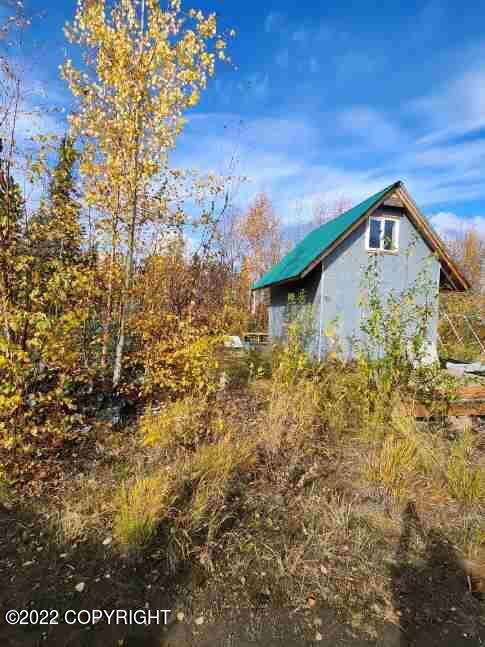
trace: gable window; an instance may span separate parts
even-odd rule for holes
[[[397,252],[399,241],[399,222],[396,218],[380,217],[370,217],[368,223],[366,237],[366,247],[368,251]]]

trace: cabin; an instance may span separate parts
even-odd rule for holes
[[[425,263],[433,289],[415,299],[431,299],[434,314],[430,319],[426,347],[429,360],[437,359],[438,321],[438,303],[440,290],[467,291],[470,287],[469,282],[452,258],[445,245],[420,211],[402,182],[398,181],[311,232],[282,259],[253,285],[253,290],[266,290],[268,294],[269,322],[269,335],[272,341],[281,341],[285,339],[289,302],[296,299],[296,304],[312,305],[313,321],[309,350],[316,359],[322,359],[335,348],[335,336],[337,336],[339,350],[347,359],[351,358],[357,340],[362,340],[362,288],[363,274],[369,265],[370,255],[377,255],[381,280],[379,290],[400,292],[414,285]],[[328,330],[335,330],[333,335],[328,335]]]

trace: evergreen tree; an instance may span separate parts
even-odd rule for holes
[[[73,262],[80,257],[81,249],[82,230],[79,222],[80,206],[76,199],[74,172],[74,166],[78,157],[72,137],[64,137],[60,145],[58,162],[55,168],[50,186],[49,197],[53,223],[56,230],[55,240],[57,245],[57,253],[62,260]]]
[[[22,235],[23,220],[25,212],[24,201],[19,187],[9,173],[9,165],[4,159],[0,157],[0,303],[3,333],[8,345],[11,340],[12,332],[8,314],[21,297],[21,293],[25,282],[22,278],[24,273],[25,263]],[[0,156],[2,152],[1,140],[0,142]]]
[[[64,137],[59,145],[58,160],[50,183],[48,200],[42,203],[35,217],[30,222],[30,237],[34,255],[44,265],[50,261],[57,266],[69,266],[80,262],[81,256],[82,229],[79,222],[80,206],[76,199],[74,168],[77,159],[77,155],[72,138]]]

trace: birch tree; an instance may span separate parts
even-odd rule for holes
[[[120,380],[126,337],[126,324],[133,281],[136,244],[142,227],[148,222],[167,219],[174,213],[168,208],[173,198],[170,189],[174,179],[184,182],[182,178],[168,170],[168,156],[183,128],[185,111],[199,102],[200,96],[214,72],[217,59],[226,60],[226,38],[218,34],[215,13],[206,15],[199,11],[182,12],[181,0],[171,0],[163,10],[158,0],[117,0],[109,4],[104,0],[80,0],[73,23],[66,27],[67,39],[81,47],[84,61],[82,69],[68,59],[62,67],[62,73],[77,101],[77,111],[70,119],[73,134],[79,137],[83,147],[80,167],[88,202],[112,214],[107,220],[117,230],[111,232],[113,240],[121,240],[125,261],[113,379],[113,386],[117,386]],[[175,209],[175,215],[183,219],[183,212]]]

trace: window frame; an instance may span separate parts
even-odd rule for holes
[[[370,216],[367,220],[365,240],[366,251],[370,253],[393,254],[399,254],[400,217],[392,215],[382,215],[374,216]],[[396,246],[392,249],[384,249],[383,245],[384,243],[385,221],[394,221],[393,236],[393,245]],[[370,240],[371,220],[379,221],[380,225],[379,248],[370,247]]]

